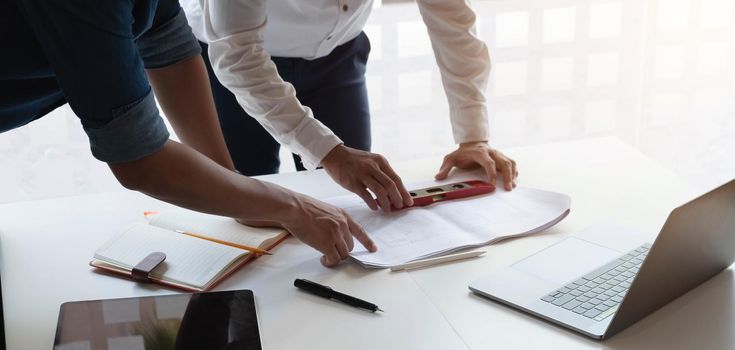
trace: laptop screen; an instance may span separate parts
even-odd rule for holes
[[[261,349],[255,303],[252,292],[248,290],[187,294],[118,299],[84,301],[63,303],[61,307],[54,346],[54,350],[110,350],[127,349],[134,350],[203,349],[225,349],[240,350]]]

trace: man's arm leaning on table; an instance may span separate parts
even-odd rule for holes
[[[302,241],[323,253],[322,263],[327,266],[333,266],[346,259],[353,246],[353,236],[372,252],[377,247],[357,223],[342,210],[310,197],[288,190],[280,186],[240,175],[219,165],[207,157],[185,145],[172,141],[167,141],[163,148],[151,155],[129,162],[110,164],[110,168],[121,183],[128,189],[139,191],[164,201],[197,211],[258,222],[267,222],[280,225]]]
[[[143,36],[136,42],[131,29],[135,23],[132,4],[123,2],[101,7],[93,0],[69,2],[62,0],[24,0],[17,3],[39,41],[54,72],[59,85],[71,107],[79,117],[89,137],[93,155],[98,159],[107,163],[115,176],[126,187],[192,210],[237,218],[277,222],[301,240],[323,253],[322,263],[331,267],[346,258],[353,245],[353,236],[370,250],[376,251],[375,245],[361,228],[341,209],[275,185],[242,176],[222,166],[194,149],[171,140],[160,116],[145,74],[145,69],[162,69],[158,73],[165,75],[183,67],[199,54],[199,47],[175,1],[157,32],[169,34],[151,41]],[[200,135],[188,135],[184,137],[200,144]],[[174,124],[187,124],[177,119]]]
[[[511,190],[515,185],[517,171],[516,162],[489,146],[489,129],[485,91],[490,71],[490,60],[487,46],[476,36],[475,27],[476,15],[466,0],[417,0],[423,20],[427,27],[449,104],[453,135],[458,148],[446,156],[436,176],[438,180],[446,178],[453,167],[468,168],[479,165],[484,169],[490,182],[494,183],[498,171],[502,174],[506,190]]]

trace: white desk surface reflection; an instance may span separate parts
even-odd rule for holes
[[[330,270],[320,265],[318,252],[291,238],[274,250],[274,255],[255,260],[222,283],[217,290],[252,289],[256,295],[265,349],[320,348],[325,349],[464,349],[505,348],[608,349],[722,349],[735,347],[735,316],[732,270],[728,270],[605,342],[597,342],[469,293],[467,283],[558,241],[594,223],[613,222],[633,227],[654,236],[670,210],[698,193],[679,177],[615,138],[604,138],[512,149],[507,152],[522,165],[520,184],[566,193],[573,197],[571,215],[558,225],[542,234],[489,246],[485,257],[408,272],[364,269],[351,262]],[[51,348],[60,303],[73,300],[168,294],[174,291],[96,273],[87,265],[95,249],[120,227],[141,219],[142,210],[165,209],[168,205],[131,191],[0,205],[0,272],[3,277],[3,291],[8,346],[10,350]],[[374,315],[298,291],[292,285],[294,277],[311,279],[368,299],[387,311],[383,314]],[[319,197],[344,193],[321,171],[267,176],[262,178]],[[413,180],[432,173],[434,158],[411,162]]]

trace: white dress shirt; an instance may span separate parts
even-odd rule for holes
[[[326,154],[342,141],[333,132],[313,117],[312,110],[300,104],[291,85],[280,78],[269,56],[294,57],[312,59],[326,56],[336,47],[351,40],[360,34],[372,7],[372,0],[180,0],[196,36],[209,44],[209,56],[216,75],[222,84],[232,91],[245,110],[258,121],[279,142],[301,156],[305,167],[311,169],[317,167]],[[466,0],[417,0],[421,15],[427,27],[450,107],[450,116],[455,142],[486,141],[489,136],[485,92],[490,69],[490,62],[487,47],[475,34],[475,14]]]

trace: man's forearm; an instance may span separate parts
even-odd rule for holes
[[[349,253],[354,247],[353,236],[371,252],[377,251],[377,247],[364,230],[341,209],[307,196],[296,193],[276,185],[242,176],[219,165],[207,157],[184,145],[169,140],[163,148],[155,153],[138,160],[124,163],[110,164],[110,168],[121,183],[126,187],[192,210],[236,218],[243,222],[281,226],[303,242],[315,248],[325,255],[319,260],[326,266],[333,266],[349,257]]]
[[[156,96],[167,118],[183,143],[214,160],[221,165],[230,169],[235,169],[224,141],[213,99],[210,85],[205,65],[201,56],[195,56],[168,67],[147,70],[147,74]]]
[[[435,58],[440,70],[443,86],[448,99],[454,139],[457,144],[476,141],[489,141],[489,129],[485,91],[490,71],[490,58],[486,44],[476,36],[476,16],[468,1],[418,0],[417,3],[430,37]]]
[[[245,177],[220,166],[209,158],[186,146],[169,140],[160,151],[139,160],[117,164],[110,164],[110,168],[118,179],[125,187],[142,192],[161,200],[193,210],[218,215],[251,220],[259,220],[283,223],[291,214],[291,210],[296,206],[295,193],[276,185]]]

